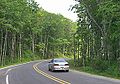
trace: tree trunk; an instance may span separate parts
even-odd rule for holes
[[[0,45],[0,65],[2,65],[2,58],[3,46],[3,32],[1,28],[1,38],[0,42],[1,40]]]
[[[33,60],[35,60],[35,55],[34,57],[35,51],[35,34],[33,32],[32,37],[32,50],[33,56]]]
[[[7,37],[8,31],[7,33],[7,28],[6,28],[4,41],[3,48],[2,61],[2,66],[6,65],[5,64],[6,58],[5,60],[6,55],[6,51],[7,47],[6,49],[7,45]]]
[[[46,33],[45,38],[45,58],[48,58],[48,37]]]
[[[35,42],[34,44],[35,40],[34,42],[35,35],[33,34],[32,34],[32,52],[34,55],[35,47]]]
[[[76,66],[76,52],[75,41],[75,33],[73,37],[74,41],[74,66]]]
[[[19,37],[19,60],[22,61],[22,41],[21,43],[22,39],[22,34],[20,32]]]
[[[47,34],[46,43],[46,58],[48,58],[49,52],[49,45],[48,40],[49,38]]]
[[[79,40],[77,44],[78,44],[78,67],[80,64],[80,47]]]
[[[15,44],[16,38],[15,34],[13,34],[12,43],[11,55],[12,59],[11,62],[13,63],[15,55]]]
[[[89,41],[90,37],[89,36],[89,39],[87,41],[87,51],[88,61],[90,61],[90,39]]]

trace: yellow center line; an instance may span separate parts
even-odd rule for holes
[[[48,74],[39,69],[38,69],[37,65],[41,63],[35,63],[37,64],[33,65],[33,69],[40,74],[48,78],[61,84],[72,84],[68,82],[60,79],[51,75]]]
[[[67,84],[67,82],[57,78],[51,75],[49,75],[45,73],[42,71],[40,71],[42,74],[53,79],[57,80],[61,82],[66,82]]]

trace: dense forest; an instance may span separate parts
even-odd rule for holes
[[[39,7],[38,6],[37,2],[36,2],[33,0],[0,0],[0,66],[4,66],[5,65],[19,62],[24,61],[36,60],[40,59],[51,58],[55,56],[58,57],[58,56],[67,55],[71,55],[72,47],[73,43],[72,36],[75,32],[76,28],[76,23],[66,18],[59,14],[56,14],[50,13]]]
[[[120,76],[119,72],[116,72],[119,70],[120,72],[120,67],[119,69],[120,63],[120,1],[118,0],[74,0],[78,3],[71,9],[75,9],[75,11],[77,14],[79,18],[77,26],[79,27],[74,35],[74,65],[77,66],[82,67],[80,66],[87,67],[91,67],[97,70],[105,72],[106,71],[110,71],[109,74],[114,74],[118,76],[118,75]]]
[[[51,58],[65,56],[73,56],[74,60],[72,64],[76,67],[82,67],[94,70],[93,69],[104,72],[107,71],[108,74],[112,74],[120,77],[120,1],[118,0],[74,0],[78,3],[72,7],[71,8],[78,16],[78,18],[77,23],[70,20],[59,14],[50,13],[39,7],[38,6],[37,2],[33,0],[0,0],[0,66],[3,66],[9,64],[20,62],[27,60],[27,61],[41,59]]]

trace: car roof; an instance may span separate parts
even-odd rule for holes
[[[66,60],[63,58],[55,58],[52,60]]]

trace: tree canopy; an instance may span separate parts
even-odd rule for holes
[[[77,9],[75,11],[77,14],[79,18],[78,23],[77,22],[78,27],[76,32],[74,35],[74,61],[76,66],[90,66],[98,70],[100,70],[104,71],[108,69],[109,66],[109,68],[113,67],[111,65],[115,63],[115,64],[117,63],[118,65],[118,60],[120,57],[120,2],[117,0],[76,0],[74,1],[78,2],[73,8]],[[117,67],[116,65],[116,67],[115,70]]]
[[[76,28],[76,23],[71,21],[71,20],[66,18],[63,16],[59,14],[50,13],[41,8],[38,7],[38,3],[33,0],[0,0],[0,63],[1,65],[5,65],[9,63],[13,63],[19,61],[23,61],[27,59],[29,60],[33,60],[41,58],[47,58],[57,56],[61,53],[65,54],[69,54],[71,52],[70,51],[66,53],[64,52],[68,50],[68,45],[69,47],[72,43],[72,34],[75,32]]]

